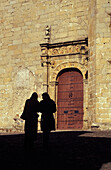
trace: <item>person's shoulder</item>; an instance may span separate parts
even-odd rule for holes
[[[41,99],[40,104],[44,102],[44,100],[42,100]]]
[[[55,103],[55,102],[52,98],[51,100],[50,98],[51,102]]]
[[[40,102],[37,100],[36,104],[39,105],[40,105]]]

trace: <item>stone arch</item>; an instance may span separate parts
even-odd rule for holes
[[[69,68],[76,68],[81,71],[82,75],[83,75],[83,79],[85,79],[85,76],[87,71],[87,67],[79,63],[75,62],[66,62],[64,63],[63,63],[57,66],[53,72],[51,77],[51,81],[54,81],[52,82],[56,81],[57,76],[61,70]]]

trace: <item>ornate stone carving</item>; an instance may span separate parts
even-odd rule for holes
[[[84,53],[86,52],[82,53],[81,49],[81,45],[76,45],[72,46],[67,46],[63,47],[65,46],[52,48],[47,49],[46,47],[43,47],[41,48],[42,54],[43,55],[49,54],[47,55],[51,57],[54,56],[58,56],[70,54],[76,54],[80,53],[81,54],[86,54]],[[84,45],[85,50],[88,48],[86,47],[88,46]]]
[[[42,55],[41,56],[41,65],[44,66],[47,64],[50,64],[51,67],[54,68],[56,64],[55,60],[57,60],[53,57],[56,57],[69,56],[69,57],[73,55],[75,56],[76,55],[80,55],[80,63],[87,66],[87,56],[86,52],[88,51],[87,41],[85,38],[84,40],[72,41],[68,42],[58,43],[51,44],[47,42],[48,43],[40,44],[41,48]],[[49,34],[50,33],[46,32],[46,35],[49,36]],[[48,30],[51,28],[47,26],[47,30]]]
[[[43,47],[41,48],[42,56],[46,56],[48,54],[48,50],[47,47]]]
[[[50,57],[56,56],[60,56],[70,54],[68,55],[73,54],[81,54],[85,55],[85,53],[88,49],[87,42],[86,38],[85,40],[74,41],[68,42],[58,43],[52,44],[48,43],[40,44],[41,48],[42,56],[46,55],[46,54]]]
[[[50,37],[51,27],[47,25],[46,28],[45,32],[45,36],[44,38],[48,44],[50,40]]]
[[[78,68],[81,72],[83,74],[83,78],[86,79],[85,76],[87,71],[87,67],[86,66],[76,62],[65,62],[67,63],[63,63],[56,67],[51,77],[52,82],[53,81],[56,81],[56,78],[59,72],[64,69],[67,68]]]

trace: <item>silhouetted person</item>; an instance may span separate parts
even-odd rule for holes
[[[40,105],[38,100],[38,96],[36,92],[34,92],[30,98],[31,99],[28,99],[26,100],[24,110],[21,116],[21,118],[25,120],[25,141],[24,143],[25,147],[25,151],[27,152],[31,152],[33,147],[33,143],[35,139],[36,141],[37,133],[37,128],[38,116],[37,112],[39,112],[39,105]]]
[[[40,112],[42,113],[41,118],[41,129],[43,132],[43,146],[46,151],[48,148],[49,135],[51,130],[55,130],[55,121],[53,115],[54,112],[55,114],[56,110],[56,105],[54,101],[52,100],[48,94],[48,92],[47,94],[46,92],[42,94],[42,98],[44,99],[40,102]]]

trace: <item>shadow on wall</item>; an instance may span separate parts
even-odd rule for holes
[[[76,132],[70,131],[66,132],[52,132],[50,138],[50,143],[48,152],[44,152],[42,146],[42,133],[39,133],[37,137],[38,137],[37,141],[35,142],[33,151],[30,155],[31,159],[26,161],[30,161],[31,167],[31,169],[28,167],[27,169],[34,170],[36,169],[40,170],[44,169],[59,170],[64,170],[68,169],[73,170],[103,170],[102,165],[111,162],[111,134],[109,138],[105,137],[99,137],[93,136],[97,133],[92,132],[74,131]],[[22,170],[26,169],[24,164],[25,156],[23,144],[24,139],[24,135],[20,134],[22,135],[1,135],[0,138],[0,149],[1,159],[0,157],[2,169],[7,170],[5,169],[18,170]],[[111,164],[110,163],[109,166],[109,170],[111,166]]]

